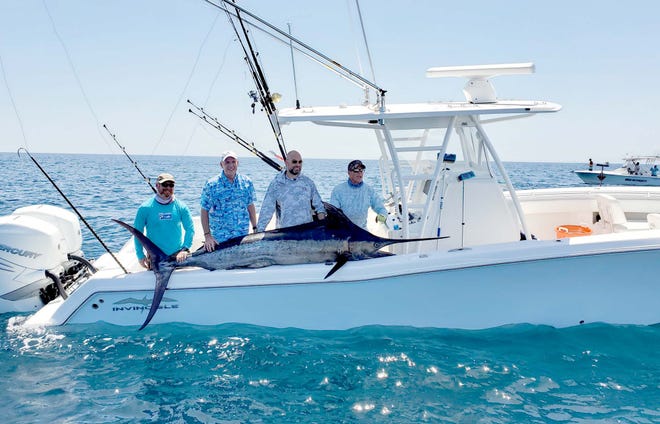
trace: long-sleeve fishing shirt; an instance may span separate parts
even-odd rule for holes
[[[138,231],[142,232],[146,229],[146,236],[158,246],[165,254],[170,255],[178,252],[183,248],[191,249],[194,233],[194,226],[190,211],[184,202],[174,199],[166,204],[160,203],[153,197],[141,205],[138,210],[133,225]],[[138,240],[134,238],[136,255],[139,260],[145,257],[142,245]]]
[[[348,180],[336,186],[335,186],[331,194],[330,203],[343,211],[346,216],[354,223],[364,229],[368,228],[367,227],[368,210],[370,206],[377,214],[383,215],[387,215],[387,211],[384,206],[381,196],[369,185],[363,182],[357,185]]]
[[[314,183],[311,179],[303,175],[299,175],[296,179],[291,179],[286,176],[286,171],[282,171],[271,181],[264,198],[259,215],[257,226],[257,231],[264,231],[275,212],[276,214],[276,228],[288,227],[313,221],[312,205],[317,213],[326,213],[322,200]]]

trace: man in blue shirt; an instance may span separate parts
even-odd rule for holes
[[[369,206],[378,214],[377,222],[386,222],[387,211],[384,206],[381,196],[370,186],[363,182],[364,171],[367,167],[359,160],[352,160],[348,166],[348,180],[334,187],[331,196],[330,203],[342,210],[347,217],[355,224],[366,230]]]
[[[204,245],[207,251],[214,251],[216,245],[231,238],[242,236],[248,234],[250,226],[255,230],[257,221],[254,203],[256,199],[254,187],[250,178],[238,173],[238,166],[239,162],[236,154],[231,151],[223,153],[220,165],[223,170],[220,174],[208,180],[203,189],[201,199],[201,222],[205,238]]]
[[[157,177],[156,188],[157,194],[152,198],[144,202],[138,209],[133,226],[139,231],[144,232],[145,228],[147,237],[151,240],[167,255],[175,255],[177,262],[181,262],[188,256],[194,236],[194,226],[190,211],[185,203],[175,198],[174,193],[175,180],[171,174],[163,173]],[[137,258],[143,267],[149,268],[149,261],[144,252],[141,244],[138,240],[134,239]]]

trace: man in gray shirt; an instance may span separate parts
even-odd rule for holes
[[[316,186],[311,179],[301,174],[302,166],[302,158],[299,152],[293,150],[287,153],[285,164],[286,169],[278,174],[271,182],[263,200],[257,224],[257,231],[264,231],[275,212],[276,214],[276,228],[289,227],[313,221],[312,205],[316,211],[318,219],[324,219],[326,212]]]

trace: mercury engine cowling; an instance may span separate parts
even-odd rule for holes
[[[88,269],[84,262],[73,258],[78,257],[82,258],[82,239],[80,225],[76,215],[59,207],[47,205],[35,205],[18,209],[10,215],[0,217],[0,313],[11,312],[30,312],[38,309],[60,294],[55,280],[59,279],[62,287],[66,287],[88,274]],[[52,277],[47,277],[47,270]]]

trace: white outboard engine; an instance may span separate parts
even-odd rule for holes
[[[83,257],[81,249],[82,243],[80,224],[75,214],[59,207],[47,205],[35,205],[17,209],[10,215],[0,217],[0,313],[13,312],[30,312],[38,309],[59,295],[67,287],[88,275],[91,265]]]

